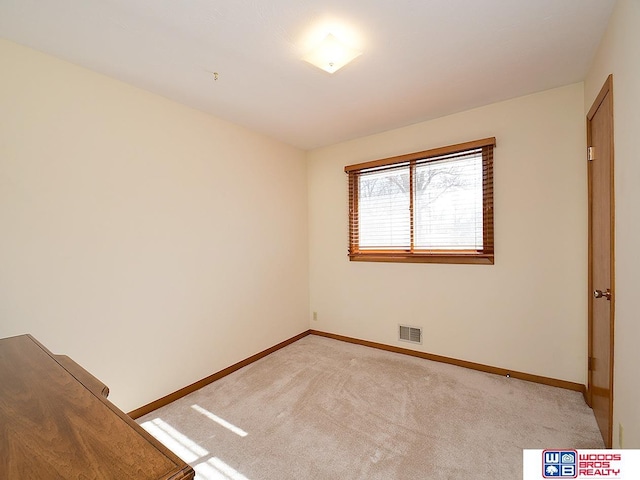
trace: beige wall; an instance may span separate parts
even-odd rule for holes
[[[413,346],[397,340],[398,323],[424,327],[424,343],[416,350],[582,383],[586,381],[586,343],[587,205],[583,84],[580,83],[488,106],[396,130],[312,151],[308,155],[310,239],[310,309],[318,313],[318,321],[311,321],[312,328],[392,345]],[[347,255],[347,184],[344,165],[473,140],[495,135],[495,202],[496,260],[494,266],[375,263],[349,262]]]
[[[637,152],[638,133],[640,129],[640,64],[638,53],[640,42],[640,2],[636,0],[620,0],[615,9],[595,60],[585,81],[585,112],[589,110],[608,75],[613,75],[615,165],[616,242],[615,335],[614,388],[614,446],[619,447],[619,423],[624,425],[623,447],[628,448],[640,448],[640,385],[638,369],[640,365],[640,322],[638,294],[640,263],[638,248],[640,244],[640,187],[640,159]]]
[[[308,329],[306,165],[303,152],[160,97],[0,39],[0,322],[0,337],[30,332],[55,352],[68,354],[111,387],[111,399],[126,411],[134,409]]]

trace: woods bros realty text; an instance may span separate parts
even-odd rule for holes
[[[584,453],[578,453],[578,475],[585,476],[619,476],[622,470],[618,469],[612,468],[612,462],[620,462],[622,459],[622,455],[618,453],[582,454]]]

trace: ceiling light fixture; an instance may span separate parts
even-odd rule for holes
[[[307,62],[331,74],[332,74],[362,54],[362,52],[350,47],[346,45],[336,38],[333,34],[329,33],[324,39],[303,58]]]

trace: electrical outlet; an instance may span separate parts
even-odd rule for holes
[[[314,311],[313,314],[313,321],[317,321],[318,320],[318,316],[317,312]]]
[[[624,448],[623,445],[623,440],[624,434],[623,436],[624,430],[623,432],[623,427],[622,423],[619,423],[619,448]]]

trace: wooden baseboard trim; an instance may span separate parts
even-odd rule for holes
[[[258,353],[209,376],[193,383],[181,389],[143,406],[128,413],[131,418],[136,419],[166,405],[195,391],[248,365],[282,348],[303,338],[311,333],[311,330],[307,330],[276,345]]]
[[[128,413],[131,418],[136,419],[185,396],[266,356],[311,334],[350,343],[402,354],[453,365],[502,376],[508,375],[514,378],[575,391],[581,392],[587,402],[587,391],[585,385],[577,383],[521,372],[433,354],[408,349],[316,330],[308,330],[278,344],[185,387]]]
[[[511,370],[443,356],[403,348],[349,337],[316,330],[310,330],[309,333],[315,335],[320,336],[355,344],[407,355],[462,367],[498,375],[505,376],[509,375],[510,377],[532,382],[570,390],[580,392],[586,397],[586,388],[583,384],[515,371]]]

